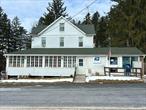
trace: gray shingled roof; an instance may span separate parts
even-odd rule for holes
[[[93,25],[76,25],[78,28],[87,34],[95,34],[95,30]],[[31,34],[35,34],[36,35],[37,34],[47,27],[47,25],[41,25],[33,29],[32,30]]]
[[[24,50],[16,52],[8,53],[11,54],[58,54],[62,55],[60,54],[73,55],[107,55],[109,51],[109,48],[34,48],[32,49]],[[134,47],[124,47],[126,48],[122,47],[124,48],[120,47],[122,48],[118,47],[112,47],[111,49],[111,53],[114,55],[141,55],[145,54],[143,53],[138,49]]]

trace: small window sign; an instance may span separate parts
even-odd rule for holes
[[[98,56],[93,58],[93,63],[95,64],[99,64],[100,62],[100,57]]]

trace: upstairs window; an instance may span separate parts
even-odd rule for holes
[[[64,37],[60,37],[60,47],[64,47]]]
[[[46,37],[42,37],[42,47],[46,47]]]
[[[83,37],[79,37],[79,47],[83,47]]]
[[[60,23],[60,31],[64,31],[64,23]]]

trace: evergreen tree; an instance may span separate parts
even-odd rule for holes
[[[3,11],[1,7],[0,8],[0,40],[1,44],[0,45],[0,52],[3,53],[7,53],[10,49],[10,43],[11,35],[11,31],[10,26],[11,28],[10,23],[10,21],[7,17],[7,16]]]
[[[12,34],[13,38],[12,39],[13,49],[14,51],[19,50],[21,50],[23,47],[24,49],[24,47],[26,43],[25,34],[26,36],[26,30],[22,27],[18,17],[14,17],[13,21],[12,19],[12,25],[11,23],[12,27],[11,30],[12,28]]]
[[[84,19],[85,19],[82,24],[87,24],[85,25],[89,24],[92,24],[92,22],[91,18],[90,13],[87,13],[87,14]]]
[[[144,51],[146,51],[146,45],[145,47],[146,41],[146,21],[146,1],[144,0],[112,0],[118,3],[118,5],[114,6],[111,10],[108,16],[109,18],[109,24],[108,29],[110,33],[108,33],[112,38],[112,42],[113,46],[135,46],[139,48]]]
[[[51,24],[53,21],[61,16],[66,17],[67,15],[66,11],[66,7],[64,7],[64,3],[63,0],[53,0],[53,2],[48,4],[50,5],[47,7],[47,10],[48,12],[44,14],[44,17],[42,17],[39,19],[39,23],[37,24],[42,24],[47,25]]]

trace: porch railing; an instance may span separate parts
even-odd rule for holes
[[[110,76],[112,75],[110,74],[115,75],[119,75],[120,72],[124,77],[125,75],[125,69],[124,68],[116,67],[104,67],[104,75],[107,76],[107,75]],[[129,76],[136,76],[136,77],[140,76],[142,78],[143,77],[142,74],[142,68],[131,68],[131,71]],[[113,70],[113,71],[112,72],[112,70]],[[115,71],[114,72],[114,70],[115,70]]]

